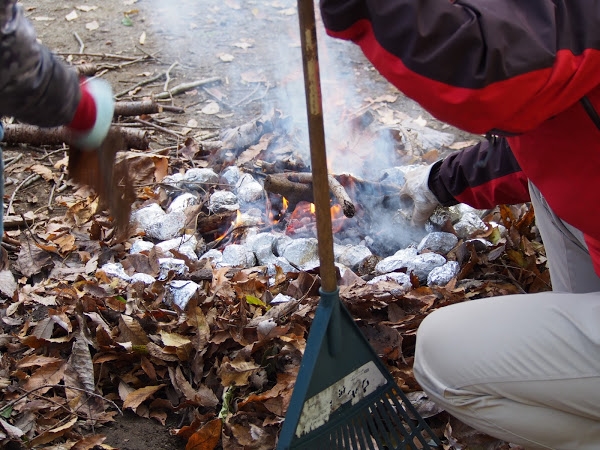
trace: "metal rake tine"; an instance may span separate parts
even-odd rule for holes
[[[388,406],[384,398],[379,399],[383,409],[381,412],[381,416],[385,424],[388,437],[389,436],[398,443],[402,443],[404,440],[404,438],[400,436],[397,432],[396,428],[391,420],[393,416],[390,416]]]
[[[355,449],[359,449],[364,450],[364,449],[361,444],[359,447],[359,444],[357,440],[357,434],[361,431],[359,430],[361,429],[356,427],[356,423],[354,419],[351,419],[351,422],[348,426],[349,433],[350,435],[350,439],[352,443],[352,448]]]
[[[373,446],[372,441],[368,432],[369,427],[365,417],[363,417],[363,414],[358,414],[355,420],[359,422],[358,434],[358,438],[360,442],[361,448],[363,450],[375,450]]]
[[[420,423],[415,424],[414,421],[403,408],[396,397],[391,395],[390,399],[392,403],[396,408],[396,410],[401,411],[404,418],[404,423],[402,429],[406,432],[405,436],[412,441],[414,437],[417,437],[428,449],[429,445],[425,439],[422,434],[424,429]],[[410,430],[405,430],[407,426]]]
[[[395,426],[395,428],[401,432],[405,441],[411,442],[414,435],[414,427],[411,427],[412,424],[409,416],[406,416],[403,421],[403,415],[397,411],[393,404],[393,396],[391,396],[384,401],[385,408],[388,412],[388,416]],[[410,431],[406,429],[407,425],[410,429]]]
[[[342,424],[342,428],[341,426],[343,437],[344,435],[344,448],[347,449],[353,449],[350,438],[347,424]]]
[[[375,441],[379,449],[380,448],[381,448],[383,444],[382,444],[378,430],[378,429],[373,420],[372,414],[368,413],[364,413],[368,424],[370,435]],[[371,445],[370,446],[371,450],[376,450],[372,448],[372,442],[369,441]]]
[[[427,447],[424,448],[431,448],[431,445],[427,439],[422,434],[426,432],[428,437],[435,440],[431,430],[427,429],[423,424],[424,419],[418,420],[417,418],[417,424],[415,426],[419,432],[416,435],[421,443]],[[403,414],[407,416],[407,421],[412,420],[398,399],[398,397],[392,397],[397,408],[401,408],[403,413]],[[414,411],[414,417],[420,417],[419,413],[412,403],[410,401],[407,397],[406,401],[410,404],[409,410]]]
[[[336,449],[341,449],[345,448],[344,436],[342,427],[336,427],[336,438],[335,447],[332,447]]]
[[[411,426],[412,424],[417,431],[412,434],[417,437],[422,444],[424,444],[427,448],[432,447],[422,434],[426,431],[421,422],[417,420],[416,426],[412,421],[406,410],[404,410],[403,406],[399,401],[397,396],[392,396],[392,400],[395,404],[396,408],[402,408],[403,413],[407,416],[406,420]],[[428,431],[427,430],[428,438],[433,438]],[[415,409],[411,403],[411,409]],[[419,417],[416,414],[415,417]],[[414,411],[418,414],[416,410]]]
[[[381,417],[375,402],[372,409],[372,416],[376,425],[376,429],[379,433],[380,437],[382,438],[382,442],[377,445],[385,446],[389,440],[389,436],[385,433],[386,427]]]

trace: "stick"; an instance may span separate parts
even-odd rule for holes
[[[0,413],[1,412],[14,405],[19,401],[24,398],[36,391],[46,388],[63,389],[69,389],[77,391],[83,392],[91,396],[99,398],[113,405],[121,415],[123,414],[122,410],[118,406],[117,404],[109,399],[88,390],[67,385],[47,384],[42,385],[44,386],[40,386],[24,393],[24,394],[13,400],[9,402],[0,409]]]
[[[202,80],[199,80],[191,82],[178,85],[166,92],[162,92],[153,96],[156,99],[167,99],[171,97],[195,88],[204,85],[221,81],[220,77],[213,77]]]
[[[99,57],[104,58],[115,59],[119,59],[129,61],[135,61],[139,60],[139,57],[126,56],[107,53],[81,53],[78,55],[82,56]],[[73,52],[56,52],[55,55],[65,56],[69,56],[73,55]]]
[[[85,47],[85,45],[77,33],[78,32],[73,32],[74,36],[78,42],[80,46],[79,50],[79,54],[82,54]]]
[[[114,116],[136,116],[140,115],[162,113],[160,112],[166,111],[178,113],[184,113],[185,111],[183,108],[166,105],[162,105],[151,100],[147,100],[143,101],[120,101],[115,103]]]
[[[27,185],[28,186],[42,178],[40,175],[36,174],[32,174],[29,176],[18,185],[13,192],[10,198],[7,209],[7,213],[11,210],[12,206],[13,203],[17,193],[22,187]]]
[[[264,185],[264,189],[268,192],[278,194],[286,198],[289,203],[288,209],[292,211],[299,202],[304,201],[314,203],[314,200],[312,188],[312,179],[310,184],[292,181],[284,174],[273,174],[265,176]]]
[[[62,172],[60,177],[58,181],[53,184],[49,197],[47,206],[48,210],[52,212],[53,208],[52,204],[54,199],[54,195],[57,188],[58,187],[60,186],[64,179],[66,173]]]
[[[70,142],[71,138],[71,133],[66,127],[44,128],[40,128],[35,126],[20,124],[7,124],[4,128],[4,141],[9,144],[28,144],[33,146],[52,145],[59,145]],[[149,148],[149,142],[148,133],[143,130],[137,130],[130,128],[120,127],[125,142],[128,147],[140,150],[145,150]]]
[[[279,194],[283,196],[293,205],[300,201],[308,201],[314,203],[312,192],[313,186],[313,175],[308,172],[306,173],[301,172],[297,173],[275,174],[265,176],[264,187],[266,191]],[[341,206],[345,216],[349,218],[353,217],[356,212],[355,206],[344,188],[332,175],[328,175],[329,189],[338,204]]]
[[[349,218],[353,217],[356,211],[355,206],[344,188],[332,175],[328,175],[329,188],[336,200],[342,207],[345,216]],[[296,173],[289,175],[291,180],[297,179],[299,182],[308,183],[312,183],[312,179],[313,177],[311,173]]]
[[[179,139],[183,139],[183,135],[156,124],[151,123],[135,117],[134,121],[144,125],[147,126],[154,128],[160,131],[174,136],[178,138]]]
[[[161,79],[165,77],[165,73],[160,73],[160,74],[142,81],[127,89],[115,95],[116,98],[126,95],[130,92],[138,88],[145,86]]]
[[[171,80],[170,73],[173,68],[178,64],[178,62],[174,62],[167,70],[165,76],[166,74],[166,80],[164,84],[163,90],[165,91],[169,91],[168,86]]]

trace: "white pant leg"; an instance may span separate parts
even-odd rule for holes
[[[530,182],[529,187],[531,198],[535,213],[536,224],[540,231],[545,248],[550,272],[553,290],[559,292],[600,292],[600,278],[595,272],[582,232],[562,220],[552,211],[544,198],[536,187]]]
[[[600,293],[579,294],[549,293],[515,295],[469,301],[445,307],[433,312],[422,322],[417,335],[414,373],[417,380],[428,395],[458,419],[483,432],[503,440],[531,448],[570,450],[600,450]]]

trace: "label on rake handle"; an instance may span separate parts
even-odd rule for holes
[[[317,394],[307,400],[304,404],[302,412],[295,433],[298,438],[318,428],[328,422],[330,416],[339,408],[348,402],[355,404],[375,391],[380,387],[386,384],[387,380],[372,360],[352,372]]]

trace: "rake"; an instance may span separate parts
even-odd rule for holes
[[[314,198],[319,248],[321,286],[319,303],[311,327],[305,351],[290,403],[278,440],[277,450],[298,449],[322,450],[341,449],[369,450],[398,449],[431,449],[441,447],[439,440],[400,389],[358,327],[347,309],[340,301],[334,258],[330,200],[325,143],[314,6],[313,0],[298,0],[298,4],[308,121]]]

